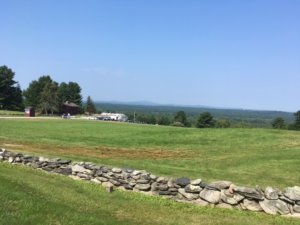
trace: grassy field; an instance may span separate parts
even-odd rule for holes
[[[9,149],[42,155],[56,156],[80,160],[97,162],[102,164],[139,169],[144,169],[159,175],[163,175],[175,177],[186,176],[193,178],[201,178],[207,181],[218,180],[230,180],[239,185],[259,185],[263,187],[269,185],[280,188],[299,184],[300,176],[299,170],[300,158],[300,132],[292,131],[265,129],[204,129],[182,128],[107,122],[75,120],[47,120],[37,119],[33,120],[19,119],[2,119],[0,123],[0,146]]]
[[[0,110],[0,116],[23,116],[24,114],[24,112],[16,111],[2,110]]]
[[[261,213],[257,213],[215,208],[193,206],[188,204],[178,203],[156,197],[145,196],[138,193],[134,193],[118,191],[111,193],[107,193],[101,186],[81,181],[75,181],[63,176],[52,174],[48,174],[42,171],[32,169],[28,167],[15,166],[5,163],[0,163],[0,224],[7,225],[62,225],[103,224],[107,225],[124,224],[132,225],[137,224],[191,224],[219,225],[234,224],[252,225],[261,224],[267,225],[292,224],[300,224],[300,220],[294,219],[282,218],[278,216],[272,216]]]

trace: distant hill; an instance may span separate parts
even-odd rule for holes
[[[207,111],[211,113],[215,118],[220,119],[229,119],[233,123],[247,123],[254,127],[270,127],[272,120],[277,117],[282,117],[287,123],[291,123],[294,121],[294,117],[293,113],[289,112],[278,111],[256,110],[230,109],[214,108],[203,106],[188,106],[166,105],[160,105],[155,103],[142,101],[140,102],[128,102],[124,103],[118,102],[95,102],[98,111],[102,111],[115,112],[120,112],[124,113],[128,115],[138,114],[153,115],[163,115],[173,117],[177,111],[182,110],[186,113],[189,120],[193,123],[196,121],[198,116],[202,113]]]

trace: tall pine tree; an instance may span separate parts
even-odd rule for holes
[[[87,97],[86,107],[86,111],[89,115],[90,114],[96,113],[96,108],[94,103],[90,96]]]

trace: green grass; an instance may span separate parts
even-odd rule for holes
[[[41,155],[57,156],[79,160],[90,161],[113,166],[128,167],[147,170],[156,174],[175,177],[186,176],[193,178],[201,178],[207,181],[218,180],[230,180],[239,185],[259,185],[264,187],[269,185],[282,188],[288,186],[299,185],[300,175],[299,171],[300,159],[300,132],[283,130],[261,129],[205,129],[169,127],[93,121],[73,120],[46,120],[42,119],[28,120],[16,119],[14,120],[0,120],[0,146],[10,149]]]
[[[100,186],[91,183],[80,181],[75,181],[67,177],[53,174],[48,174],[42,171],[20,166],[14,166],[7,163],[0,163],[0,224],[7,225],[62,225],[103,224],[107,225],[122,224],[134,225],[151,224],[189,224],[222,225],[233,224],[254,225],[261,224],[265,225],[294,224],[300,224],[300,220],[267,215],[263,213],[246,212],[242,211],[205,207],[199,207],[188,204],[178,203],[156,197],[145,196],[138,193],[116,191],[112,193],[108,193]]]
[[[24,114],[24,112],[22,111],[16,111],[4,110],[0,110],[0,116],[23,116]]]

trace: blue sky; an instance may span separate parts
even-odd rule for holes
[[[145,100],[165,104],[201,105],[236,108],[295,111],[300,109],[300,0],[253,0],[249,1],[233,0],[194,0],[168,1],[112,0],[108,1],[92,0],[80,1],[72,0],[31,1],[1,0],[0,29],[0,64],[12,68],[16,74],[15,79],[20,82],[22,89],[27,88],[29,83],[42,75],[50,75],[55,81],[75,81],[81,85],[84,99],[89,95],[95,100],[106,101],[136,101]]]

